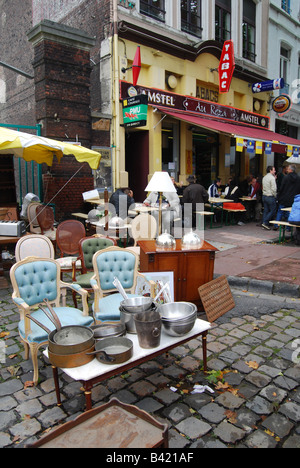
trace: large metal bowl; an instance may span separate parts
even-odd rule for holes
[[[149,310],[151,308],[153,301],[153,299],[149,297],[139,296],[138,297],[130,298],[127,299],[122,301],[120,305],[125,311],[132,312],[141,312]]]
[[[187,319],[197,314],[197,308],[195,304],[186,302],[172,302],[174,303],[169,303],[158,305],[157,310],[160,314],[162,318],[167,321],[174,321],[178,320]]]
[[[162,319],[162,325],[165,332],[167,334],[174,337],[180,337],[185,335],[189,333],[193,328],[195,324],[195,322],[197,318],[196,312],[193,316],[188,319],[185,320],[173,321]]]

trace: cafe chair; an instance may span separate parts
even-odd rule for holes
[[[18,326],[20,338],[24,345],[25,351],[25,359],[28,359],[30,350],[34,371],[33,382],[37,386],[39,373],[38,366],[38,349],[42,346],[46,346],[48,342],[48,333],[35,323],[28,316],[32,317],[45,326],[51,331],[55,329],[54,324],[50,321],[39,307],[39,306],[46,298],[53,308],[59,319],[62,326],[74,325],[85,326],[90,326],[94,320],[88,313],[87,292],[78,285],[63,282],[60,278],[60,266],[55,259],[45,259],[34,257],[28,257],[13,265],[10,271],[10,277],[13,289],[12,298],[14,303],[18,308],[20,315],[20,320]],[[75,308],[66,306],[66,297],[67,287],[74,291],[82,297],[82,310]]]
[[[36,257],[46,258],[50,258],[55,259],[55,254],[53,244],[50,239],[46,236],[39,234],[29,234],[24,236],[19,239],[16,245],[15,251],[15,255],[16,263],[28,257],[33,255]]]
[[[119,247],[110,247],[94,254],[93,261],[94,276],[92,277],[91,282],[94,292],[93,314],[96,322],[101,321],[116,321],[120,320],[120,304],[123,300],[123,296],[119,293],[113,283],[116,276],[120,282],[129,297],[136,297],[135,291],[138,277],[142,277],[149,284],[152,298],[154,293],[153,282],[147,280],[144,275],[138,272],[138,256],[135,252]]]
[[[81,269],[81,262],[79,258],[79,242],[82,238],[86,237],[86,233],[84,225],[80,221],[76,220],[67,220],[62,222],[57,226],[56,239],[56,244],[60,251],[60,258],[57,259],[61,267],[62,274],[66,272],[72,272],[74,268],[73,264],[75,263],[75,268],[79,270]]]
[[[73,268],[72,277],[72,281],[79,285],[83,288],[89,292],[93,291],[90,281],[94,273],[93,270],[93,255],[97,252],[107,248],[116,245],[116,240],[108,237],[89,236],[84,238],[79,241],[79,257],[78,257],[81,262],[81,270],[80,274],[77,274],[78,270],[75,268]],[[75,307],[77,307],[76,293],[73,293],[73,298]]]

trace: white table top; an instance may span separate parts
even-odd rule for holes
[[[231,203],[234,201],[232,200],[231,200],[223,198],[219,198],[215,197],[217,198],[209,198],[209,203]]]
[[[137,334],[126,334],[126,338],[129,338],[133,343],[133,355],[131,359],[121,364],[112,365],[100,363],[96,358],[89,363],[79,367],[70,369],[63,368],[62,371],[74,380],[79,381],[87,381],[105,374],[115,370],[117,375],[117,370],[122,367],[140,359],[147,358],[151,359],[151,355],[168,348],[174,345],[179,344],[195,337],[211,328],[210,323],[201,319],[197,319],[194,327],[190,333],[182,337],[177,338],[165,334],[162,328],[160,347],[149,349],[144,349],[139,346]],[[44,352],[45,356],[48,357],[47,348]]]

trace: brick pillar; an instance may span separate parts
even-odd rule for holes
[[[45,20],[33,28],[28,34],[28,38],[34,47],[34,58],[33,62],[35,81],[36,117],[38,123],[42,123],[42,135],[51,138],[62,141],[79,141],[84,147],[90,147],[92,135],[90,107],[90,50],[95,44],[94,38],[92,38],[82,31],[60,24]],[[87,163],[80,165],[73,156],[64,156],[60,164],[54,163],[50,170],[51,176],[44,174],[44,184],[45,202],[49,201],[56,195],[53,201],[56,205],[56,216],[58,220],[68,215],[73,211],[80,211],[83,207],[82,192],[93,189],[94,185],[92,171]],[[69,182],[68,182],[81,166],[80,172]],[[44,172],[48,172],[46,166]]]

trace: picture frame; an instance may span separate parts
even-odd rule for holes
[[[169,282],[169,287],[167,291],[170,295],[171,302],[174,302],[174,271],[169,271],[161,272],[141,272],[147,279],[155,282],[154,294],[156,296],[165,284]],[[136,290],[135,293],[140,296],[150,296],[150,286],[142,277],[138,277]],[[161,296],[159,296],[156,302],[159,303],[167,303],[167,295],[162,292]]]

